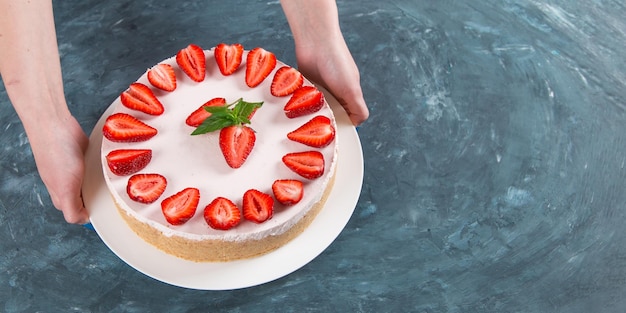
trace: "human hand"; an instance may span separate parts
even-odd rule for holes
[[[296,56],[299,71],[313,81],[321,85],[334,95],[347,112],[353,124],[357,127],[368,118],[369,112],[363,97],[360,81],[360,74],[341,32],[339,25],[337,6],[334,0],[315,1],[303,0],[280,0],[294,37]]]
[[[74,117],[69,116],[61,120],[52,119],[43,121],[40,129],[29,131],[29,139],[40,176],[48,191],[54,206],[63,213],[65,219],[68,223],[85,224],[90,220],[82,200],[81,191],[85,169],[84,156],[88,143],[87,137]]]
[[[0,70],[7,93],[22,122],[30,143],[40,176],[49,192],[54,206],[62,212],[68,223],[88,223],[88,214],[83,205],[81,193],[84,171],[84,153],[89,141],[75,118],[70,114],[64,97],[62,76],[51,1],[0,1]]]
[[[333,41],[326,41],[326,45],[309,45],[301,47],[296,47],[296,53],[298,68],[306,77],[321,85],[331,93],[332,93],[346,111],[353,124],[357,126],[364,122],[369,116],[369,112],[363,96],[360,81],[360,75],[357,67],[343,38]]]

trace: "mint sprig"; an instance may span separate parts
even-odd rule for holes
[[[226,127],[235,125],[248,124],[250,123],[249,117],[254,111],[262,106],[263,102],[247,102],[241,98],[230,104],[223,106],[207,106],[203,108],[211,114],[208,118],[191,133],[191,135],[196,135],[203,134],[219,130]]]

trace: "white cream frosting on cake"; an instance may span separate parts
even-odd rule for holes
[[[166,109],[161,116],[153,116],[127,108],[121,104],[120,98],[115,100],[115,113],[123,112],[134,116],[158,130],[158,134],[145,142],[119,143],[103,139],[101,155],[105,181],[119,209],[138,221],[158,230],[166,237],[177,236],[194,241],[215,240],[230,242],[257,240],[281,234],[289,230],[301,220],[322,197],[334,174],[338,148],[335,140],[325,148],[313,148],[287,139],[287,133],[296,129],[316,115],[323,115],[329,117],[336,129],[335,120],[327,103],[319,112],[291,119],[285,116],[283,109],[290,97],[275,97],[270,92],[270,87],[275,71],[286,64],[279,61],[271,74],[258,87],[250,88],[245,84],[246,50],[241,65],[233,75],[225,76],[220,73],[211,50],[205,50],[206,61],[206,76],[203,82],[192,81],[176,64],[175,56],[160,62],[173,65],[176,72],[177,88],[172,92],[161,91],[151,86],[145,73],[137,81],[149,86]],[[238,169],[229,168],[219,148],[219,131],[195,136],[190,135],[194,128],[184,123],[189,114],[211,99],[217,97],[225,98],[228,104],[240,98],[249,102],[263,101],[262,107],[256,111],[248,126],[256,131],[256,143],[246,162]],[[275,200],[274,213],[271,219],[259,224],[244,219],[242,214],[241,224],[229,230],[216,230],[209,227],[203,217],[204,207],[217,197],[227,197],[241,208],[243,193],[249,189],[256,189],[271,195],[271,184],[278,179],[298,179],[304,183],[304,196],[298,204],[287,207]],[[152,158],[148,165],[137,173],[155,173],[163,175],[167,180],[167,186],[162,196],[155,203],[145,204],[131,200],[125,191],[129,176],[117,176],[109,170],[105,157],[113,149],[152,149]],[[200,189],[200,201],[194,216],[183,225],[173,226],[166,221],[161,210],[161,201],[187,187]],[[323,177],[310,180],[301,177],[283,164],[281,159],[286,153],[315,150],[324,154],[325,170]],[[313,85],[306,78],[304,85]]]

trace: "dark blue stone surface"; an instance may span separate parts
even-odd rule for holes
[[[61,214],[54,209],[35,168],[27,138],[2,86],[0,91],[0,312],[283,312],[623,312],[626,308],[626,192],[626,21],[626,7],[622,1],[494,1],[466,1],[338,1],[344,35],[361,70],[364,93],[371,111],[370,120],[359,129],[365,160],[364,186],[353,217],[338,239],[318,258],[294,273],[265,285],[234,291],[199,291],[170,286],[143,275],[124,263],[104,245],[95,232],[80,226],[65,224]],[[111,102],[147,68],[191,42],[208,48],[222,41],[267,48],[288,64],[295,64],[292,37],[278,1],[85,1],[54,2],[66,93],[70,108],[88,134]]]

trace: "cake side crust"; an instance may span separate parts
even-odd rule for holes
[[[134,218],[121,208],[114,199],[115,206],[123,219],[136,234],[145,241],[166,253],[188,260],[198,262],[225,262],[256,257],[269,253],[283,246],[298,236],[309,226],[325,205],[335,182],[335,173],[333,172],[320,200],[312,206],[308,212],[291,228],[283,233],[276,235],[269,235],[264,238],[251,240],[237,241],[228,241],[208,239],[204,240],[194,240],[178,236],[164,236],[162,232]]]

